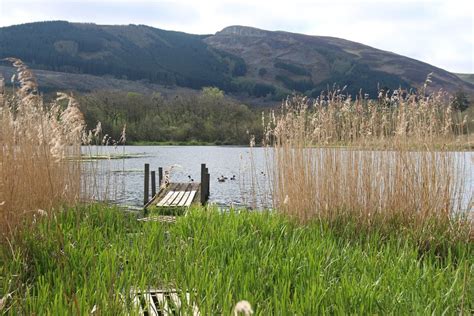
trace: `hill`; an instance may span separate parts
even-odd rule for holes
[[[206,86],[215,86],[242,98],[261,98],[278,100],[295,90],[313,96],[335,83],[341,86],[347,85],[347,92],[356,93],[361,89],[374,97],[378,87],[397,88],[401,86],[405,88],[418,87],[423,83],[428,73],[432,73],[435,86],[451,91],[463,90],[474,94],[474,84],[462,80],[457,76],[444,70],[416,60],[353,42],[337,38],[305,35],[278,31],[274,32],[240,26],[229,27],[213,35],[196,35],[158,29],[143,25],[98,25],[55,21],[32,23],[0,28],[0,58],[14,56],[22,59],[33,68],[45,70],[62,74],[49,73],[49,78],[67,77],[62,84],[56,80],[49,80],[52,90],[57,85],[64,90],[64,85],[71,88],[85,87],[81,76],[85,74],[123,80],[113,82],[113,87],[130,86],[130,81],[137,82],[137,89],[147,89],[159,85],[167,88],[182,87],[197,89]],[[84,90],[101,89],[100,79],[89,80]]]
[[[83,73],[95,75],[111,75],[119,79],[142,80],[163,84],[197,88],[208,85],[218,85],[223,88],[228,76],[229,68],[225,61],[232,57],[222,58],[211,48],[202,41],[202,36],[170,31],[166,31],[142,25],[112,26],[73,23],[57,21],[33,23],[0,28],[0,57],[14,56],[20,58],[34,68],[71,73]]]
[[[245,60],[247,67],[246,79],[275,85],[285,88],[302,92],[310,90],[318,94],[320,90],[337,83],[340,87],[347,85],[350,92],[356,93],[361,89],[374,95],[378,85],[392,88],[400,86],[407,87],[418,87],[422,85],[429,73],[433,73],[432,81],[434,87],[442,87],[447,90],[454,91],[461,89],[474,93],[474,85],[462,81],[455,75],[444,70],[420,61],[339,38],[298,34],[278,31],[272,32],[249,27],[237,26],[230,26],[204,40],[211,46],[239,56]]]
[[[41,93],[54,93],[58,91],[69,91],[71,90],[81,92],[101,91],[118,92],[133,92],[148,95],[158,92],[165,97],[173,97],[177,95],[195,95],[200,91],[183,87],[153,83],[146,80],[134,80],[118,79],[109,75],[101,76],[86,74],[70,73],[36,69],[35,68],[34,73],[38,82]],[[0,65],[0,73],[6,78],[10,78],[16,71],[14,67]]]
[[[474,74],[460,73],[456,73],[457,76],[463,80],[469,83],[474,84]]]

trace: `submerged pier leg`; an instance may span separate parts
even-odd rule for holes
[[[206,202],[208,201],[210,194],[210,176],[208,168],[206,166],[206,182],[205,180],[206,186]]]
[[[151,191],[152,191],[151,196],[152,200],[155,196],[156,194],[156,178],[155,171],[151,171]]]
[[[206,172],[206,164],[202,163],[204,164],[201,164],[201,186],[200,190],[201,194],[200,199],[202,205],[204,205],[206,202],[206,198],[207,194],[206,189],[206,177],[207,179]]]
[[[146,205],[148,203],[149,199],[149,184],[150,174],[149,176],[150,170],[150,166],[147,162],[145,165],[144,178],[144,205]]]

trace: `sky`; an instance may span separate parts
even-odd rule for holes
[[[339,37],[414,58],[453,72],[474,73],[474,0],[353,0],[312,0],[261,1],[255,0],[224,1],[214,0],[178,0],[174,1],[148,0],[105,0],[101,1],[83,0],[0,0],[0,27],[31,22],[54,20],[65,20],[75,22],[89,22],[99,24],[143,24],[163,29],[180,31],[197,34],[213,34],[229,25],[244,25],[270,30],[278,30],[315,35]]]

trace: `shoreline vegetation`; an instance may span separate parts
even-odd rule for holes
[[[236,147],[249,147],[249,145],[229,144],[224,144],[216,143],[212,142],[208,143],[191,141],[187,142],[171,142],[173,141],[165,142],[148,142],[136,141],[125,144],[128,146],[213,146]],[[452,143],[450,144],[441,144],[434,147],[434,150],[445,151],[474,151],[474,143],[466,143],[460,144]],[[330,145],[317,145],[312,148],[333,148],[348,149],[352,149],[365,150],[362,148],[358,145],[353,145],[343,144],[339,145],[334,144]],[[380,147],[374,146],[367,150],[378,150],[382,151],[387,150],[391,150],[391,148],[386,146],[380,145]],[[264,145],[255,145],[254,148],[264,148]],[[411,150],[415,151],[418,149],[414,148]]]
[[[127,145],[134,146],[223,146],[242,147],[246,145],[239,144],[229,143],[217,141],[213,142],[207,142],[192,140],[188,141],[131,141],[127,143]]]
[[[0,245],[1,278],[2,294],[6,295],[4,312],[8,314],[91,314],[138,314],[129,294],[132,289],[150,287],[193,289],[191,302],[197,305],[202,315],[219,314],[230,315],[235,304],[242,299],[249,301],[256,315],[289,314],[309,315],[320,314],[438,314],[468,314],[473,307],[472,295],[473,247],[460,240],[455,242],[440,234],[431,241],[431,245],[420,245],[417,236],[412,235],[413,231],[383,230],[383,226],[369,230],[360,229],[357,223],[341,219],[344,225],[317,220],[303,225],[279,213],[238,211],[234,210],[224,213],[212,208],[198,208],[190,210],[187,216],[178,218],[176,223],[137,222],[136,215],[104,205],[94,204],[65,209],[37,218],[35,225],[11,240],[11,247],[5,244]],[[184,304],[181,313],[189,312],[190,307]]]
[[[377,101],[362,97],[354,99],[340,91],[331,92],[316,99],[294,96],[285,100],[281,108],[258,117],[260,138],[251,137],[250,148],[263,142],[267,170],[264,184],[259,182],[252,160],[248,169],[249,199],[253,204],[262,185],[270,189],[273,211],[219,210],[211,206],[193,207],[173,222],[136,221],[141,213],[124,211],[110,205],[93,203],[115,188],[106,166],[70,158],[81,156],[81,144],[90,144],[89,156],[94,158],[93,144],[126,145],[126,127],[122,125],[120,135],[104,134],[105,127],[99,124],[89,132],[78,101],[70,95],[60,94],[49,105],[39,95],[34,74],[19,59],[9,59],[18,70],[15,78],[20,82],[13,94],[0,94],[0,314],[137,314],[131,291],[157,288],[181,290],[183,313],[192,308],[186,302],[186,292],[202,314],[230,314],[239,301],[249,301],[255,314],[469,314],[473,309],[473,223],[469,213],[459,212],[466,191],[462,179],[467,161],[455,158],[445,144],[471,145],[470,118],[454,107],[449,95],[442,93],[427,94],[422,91],[412,94],[399,90],[381,94]],[[205,111],[225,114],[218,89],[207,90],[217,102]],[[225,128],[240,133],[244,127],[234,124]],[[361,150],[340,150],[340,143]],[[170,111],[156,109],[171,120]],[[194,127],[198,132],[202,126],[196,120]],[[220,130],[208,127],[209,135]]]

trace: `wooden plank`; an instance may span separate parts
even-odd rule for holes
[[[158,311],[155,306],[152,296],[150,293],[144,293],[143,295],[145,299],[145,301],[147,305],[147,309],[149,314],[155,316],[159,316]]]
[[[174,188],[174,193],[170,199],[166,202],[164,206],[171,206],[173,202],[177,199],[179,195],[182,190],[188,184],[182,183],[178,183],[175,189]]]
[[[168,187],[165,191],[167,193],[159,193],[159,195],[164,195],[164,197],[158,201],[156,205],[160,207],[161,206],[167,207],[168,206],[190,206],[195,197],[201,186],[201,183],[191,182],[193,183],[170,183]]]
[[[138,221],[143,222],[153,221],[167,223],[172,223],[176,222],[176,216],[158,215],[160,216],[154,216],[143,218],[138,219]]]
[[[157,204],[157,206],[163,206],[169,199],[172,196],[174,189],[179,185],[175,183],[172,184],[170,184],[168,190],[169,190],[163,199],[160,200]]]
[[[133,298],[133,303],[134,307],[136,307],[137,308],[140,315],[143,315],[144,313],[140,300],[140,298],[138,294],[135,294]]]
[[[163,205],[164,206],[170,206],[171,204],[176,198],[179,194],[179,191],[171,191],[172,195],[171,196]]]
[[[191,301],[191,297],[190,292],[182,292],[175,289],[150,289],[144,292],[138,291],[132,291],[134,305],[138,307],[140,315],[176,315],[186,312],[181,310],[184,304],[181,300],[181,295],[186,301],[186,305],[192,308],[192,312],[185,315],[191,315],[196,316],[201,315],[199,309],[195,303]]]
[[[168,313],[171,315],[177,315],[181,308],[181,301],[179,298],[178,294],[175,292],[168,292],[167,295],[168,309]]]
[[[174,191],[168,191],[164,198],[160,200],[157,204],[157,206],[163,206],[166,201],[170,198]]]
[[[183,185],[184,189],[182,189],[180,188],[179,194],[175,200],[170,204],[173,206],[178,206],[183,198],[183,197],[187,190],[190,186],[190,183]]]
[[[197,192],[197,190],[192,190],[194,191],[191,191],[189,196],[188,197],[188,198],[185,203],[184,206],[190,206]]]
[[[187,191],[182,190],[180,191],[178,191],[178,195],[174,201],[169,205],[172,206],[178,206],[179,202],[182,200],[183,196],[186,192]]]
[[[180,202],[179,202],[178,206],[185,206],[185,204],[190,195],[192,191],[189,191],[189,190],[185,192]]]

